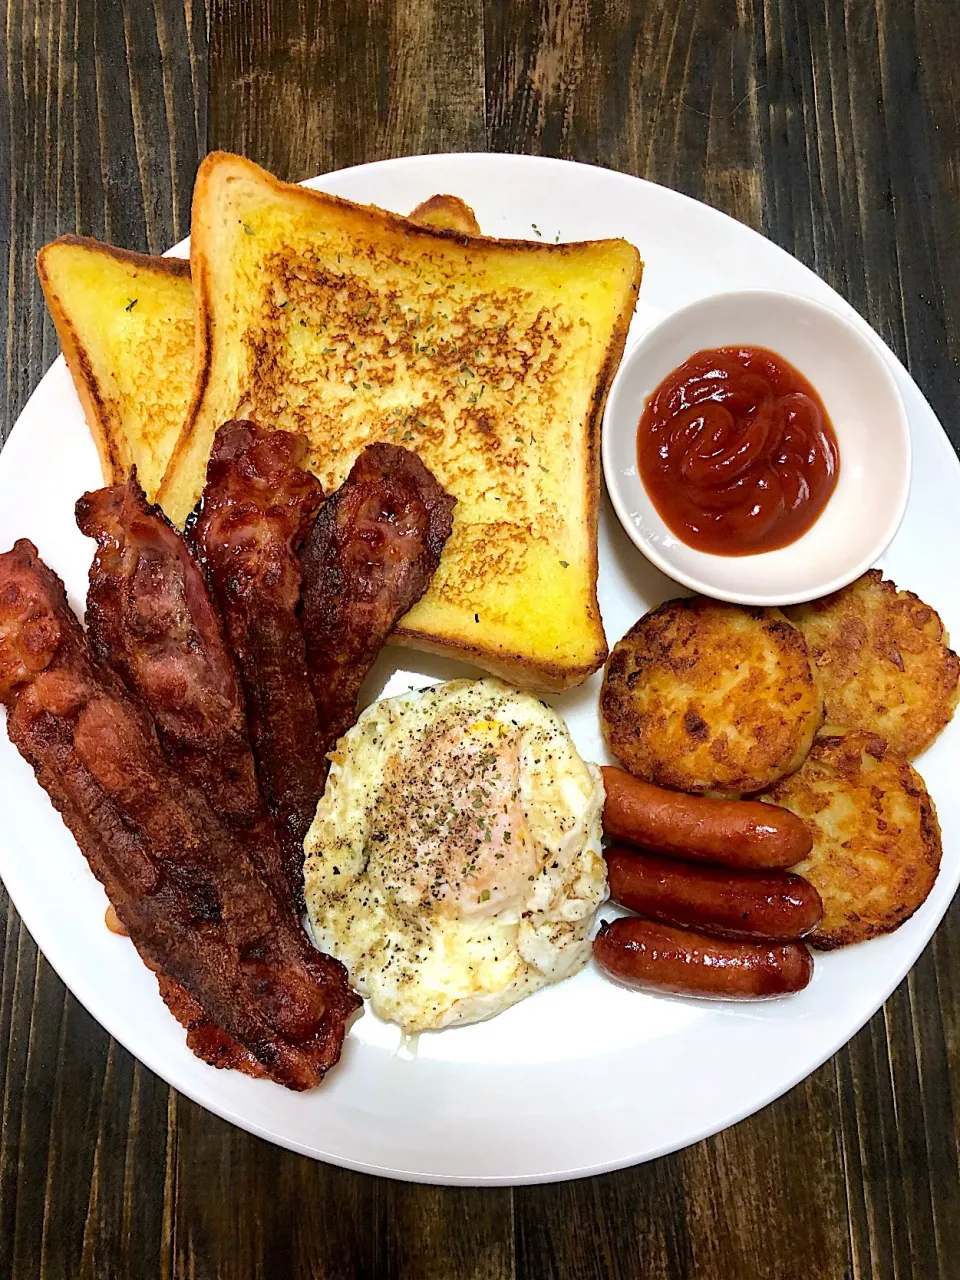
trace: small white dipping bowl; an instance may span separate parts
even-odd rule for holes
[[[872,566],[891,542],[901,522],[908,498],[911,464],[909,429],[903,402],[880,345],[869,333],[826,307],[802,297],[774,291],[754,290],[712,295],[665,317],[625,354],[608,397],[603,426],[602,455],[606,484],[615,511],[632,541],[664,573],[693,590],[719,599],[760,606],[784,605],[812,599],[846,585]],[[838,483],[824,511],[806,534],[785,548],[750,555],[720,556],[697,550],[680,541],[666,526],[638,476],[637,429],[647,401],[663,379],[698,350],[741,345],[767,347],[794,365],[818,391],[837,435],[840,462]]]

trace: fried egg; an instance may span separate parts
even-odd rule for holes
[[[453,682],[383,700],[367,709],[336,746],[325,791],[305,842],[305,889],[309,923],[316,945],[344,962],[356,991],[370,1000],[374,1012],[410,1033],[489,1018],[537,989],[578,972],[590,956],[589,930],[597,909],[607,896],[605,865],[600,853],[603,788],[598,768],[582,761],[560,716],[545,704],[494,679]]]

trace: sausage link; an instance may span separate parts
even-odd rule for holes
[[[766,941],[789,941],[801,938],[818,924],[824,913],[821,898],[814,886],[798,875],[780,871],[759,872],[733,871],[711,866],[698,866],[619,846],[610,846],[605,851],[611,900],[646,917],[677,926],[696,929],[713,936]]]
[[[668,856],[705,861],[742,869],[785,868],[796,864],[809,854],[813,839],[803,820],[783,808],[751,800],[721,800],[670,791],[640,780],[622,770],[607,766],[601,768],[606,794],[602,824],[607,835]]]
[[[696,996],[741,999],[773,997],[800,991],[809,983],[813,970],[812,956],[802,943],[764,944],[717,939],[637,917],[623,917],[603,926],[594,941],[594,954],[600,967],[614,978],[630,986]]]

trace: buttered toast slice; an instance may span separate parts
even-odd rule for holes
[[[578,683],[602,664],[607,651],[596,597],[599,424],[607,389],[619,361],[643,270],[636,248],[621,240],[556,245],[471,238],[417,227],[407,219],[278,181],[247,160],[214,153],[200,167],[193,204],[192,267],[197,299],[197,383],[189,417],[159,492],[171,518],[182,524],[199,495],[215,430],[228,418],[252,417],[263,425],[303,432],[310,442],[309,464],[328,490],[340,485],[361,448],[375,440],[393,441],[416,452],[458,502],[453,533],[427,595],[404,617],[396,637],[412,647],[460,656],[534,689],[561,689]]]
[[[40,249],[37,265],[43,291],[99,454],[105,484],[121,483],[134,464],[148,499],[153,500],[184,422],[194,379],[194,303],[188,261],[171,258],[157,258],[113,248],[91,239],[65,236]]]
[[[153,501],[186,417],[194,378],[194,302],[188,261],[122,251],[92,239],[68,235],[43,247],[37,256],[38,274],[72,376],[99,453],[105,484],[122,483],[134,464],[149,501]],[[456,196],[434,195],[412,212],[411,220],[465,234],[480,234],[472,209]]]

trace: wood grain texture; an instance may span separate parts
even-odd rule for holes
[[[162,250],[187,232],[193,173],[205,145],[206,37],[203,5],[159,0],[124,5],[108,0],[12,0],[5,6],[0,91],[0,236],[8,278],[0,296],[0,328],[4,343],[0,369],[0,438],[5,437],[33,386],[58,350],[33,268],[41,244],[66,230],[96,235],[136,249]],[[176,1134],[167,1087],[110,1040],[51,972],[4,895],[5,930],[0,1008],[2,1111],[0,1118],[0,1274],[13,1280],[172,1276]]]
[[[239,150],[288,181],[391,156],[455,150],[482,150],[485,144],[481,0],[319,0],[266,0],[254,7],[237,0],[213,0],[211,31],[210,147]]]
[[[960,262],[954,243],[960,216],[960,11],[952,0],[416,0],[81,0],[6,0],[0,109],[0,241],[6,250],[7,287],[0,295],[4,352],[0,373],[5,433],[57,348],[32,271],[35,248],[62,230],[83,230],[135,248],[161,249],[186,232],[193,172],[207,145],[243,151],[288,179],[401,153],[488,149],[562,156],[621,169],[677,188],[759,229],[816,270],[856,306],[904,359],[959,446]],[[281,1276],[489,1280],[622,1277],[631,1280],[955,1277],[960,1249],[960,908],[954,906],[911,975],[850,1045],[782,1100],[718,1137],[644,1167],[553,1187],[468,1190],[412,1187],[315,1164],[233,1129],[170,1091],[97,1028],[46,966],[12,909],[6,911],[0,999],[0,1276],[163,1277],[227,1280]]]
[[[271,1280],[275,1277],[306,1275],[321,1280],[336,1280],[339,1276],[383,1274],[383,1186],[377,1180],[298,1157],[223,1123],[181,1097],[178,1103],[177,1209],[174,1275],[192,1280],[232,1279]]]
[[[488,92],[488,136],[490,149],[551,155],[611,167],[642,176],[718,206],[759,229],[762,221],[761,155],[757,116],[756,42],[750,35],[756,23],[751,0],[718,0],[694,6],[678,0],[639,4],[626,0],[594,5],[584,0],[542,5],[534,0],[504,6],[487,4],[485,51]]]

